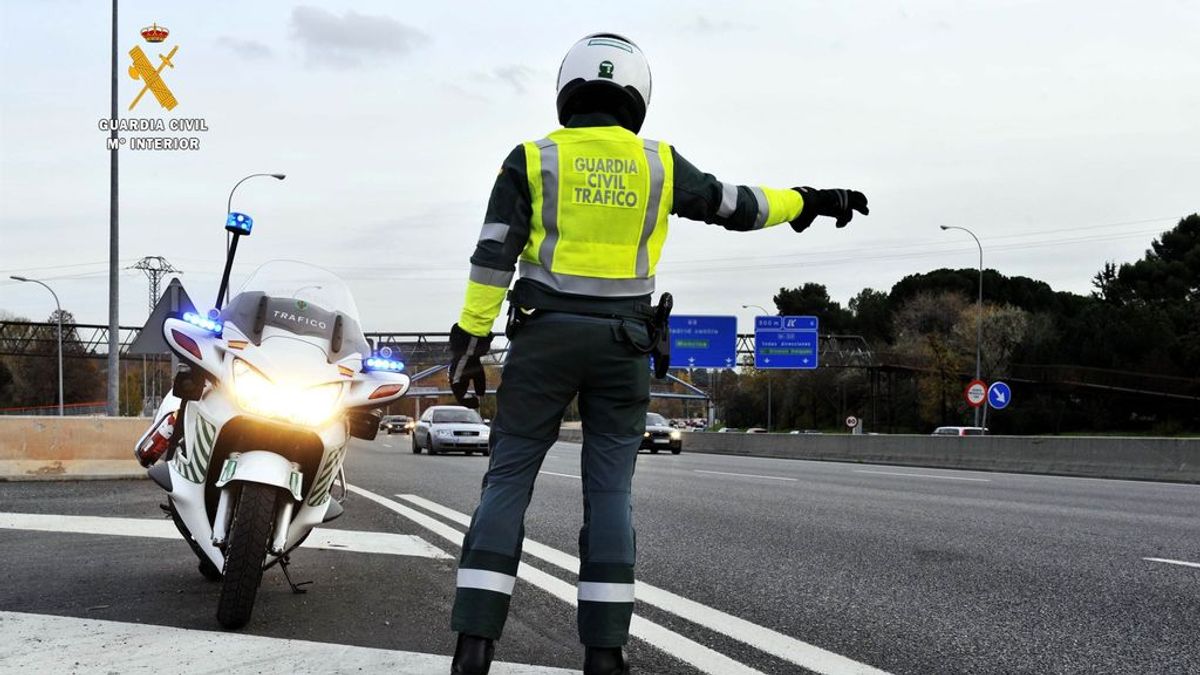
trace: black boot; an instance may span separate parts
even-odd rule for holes
[[[451,675],[488,675],[494,654],[494,641],[487,638],[460,633],[458,637],[456,649],[452,662]]]
[[[619,647],[590,647],[585,647],[585,657],[583,669],[584,675],[628,675],[629,671],[623,648]]]

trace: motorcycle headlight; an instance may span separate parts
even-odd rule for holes
[[[305,426],[317,426],[329,420],[338,412],[337,406],[344,385],[338,382],[304,388],[293,388],[276,384],[240,358],[233,362],[233,389],[239,406],[248,412]]]

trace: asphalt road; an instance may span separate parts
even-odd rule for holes
[[[641,455],[635,480],[635,514],[639,546],[638,634],[629,651],[639,673],[856,671],[872,667],[895,673],[1200,673],[1196,618],[1200,613],[1200,486],[689,454]],[[216,586],[201,579],[183,541],[0,528],[0,558],[9,579],[0,589],[0,610],[213,630]],[[268,571],[248,634],[420,653],[449,654],[454,640],[447,626],[455,572],[453,559],[306,549],[295,554],[294,577],[315,582],[307,595],[292,595],[277,570]],[[527,519],[527,538],[544,546],[526,547],[525,577],[517,584],[510,621],[496,656],[505,662],[579,668],[573,610],[566,595],[582,512],[578,445],[558,444],[547,457]],[[354,443],[347,468],[353,492],[337,529],[417,535],[449,556],[457,556],[462,523],[476,505],[485,457],[413,455],[406,435]],[[159,497],[149,481],[0,484],[0,512],[156,518]]]

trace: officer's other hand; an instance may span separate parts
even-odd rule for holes
[[[811,225],[816,216],[826,216],[835,218],[837,228],[841,228],[847,225],[852,219],[855,211],[865,215],[869,214],[868,199],[862,192],[845,189],[816,189],[809,187],[793,188],[804,197],[804,207],[799,217],[790,223],[795,231],[801,232]]]
[[[451,361],[448,368],[448,374],[451,390],[459,404],[472,409],[479,409],[480,400],[486,391],[486,376],[481,361],[481,356],[488,353],[493,335],[476,336],[467,332],[455,323],[450,332]]]

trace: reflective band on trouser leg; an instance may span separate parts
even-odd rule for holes
[[[501,636],[506,619],[517,572],[518,558],[479,550],[464,549],[457,576],[457,585],[452,617],[452,631],[496,639]]]
[[[597,564],[584,562],[581,566],[578,588],[578,629],[581,642],[586,645],[596,647],[613,647],[625,645],[628,640],[629,627],[634,607],[634,565],[612,564]]]
[[[590,582],[579,581],[578,586],[578,599],[582,601],[618,603],[632,603],[635,599],[634,584],[618,583]]]
[[[649,240],[657,224],[660,201],[662,197],[665,175],[662,160],[659,154],[659,145],[657,141],[643,140],[645,155],[650,171],[650,194],[645,206],[645,216],[637,253],[635,275],[640,278],[646,278],[650,276],[650,265]]]
[[[540,263],[547,271],[552,269],[555,248],[559,239],[558,218],[559,186],[558,148],[554,141],[547,138],[537,142],[540,158],[540,174],[542,190],[542,199],[541,220],[545,235],[540,245],[538,253]]]
[[[460,568],[457,575],[457,587],[485,590],[511,595],[516,578],[513,576],[487,570]]]

